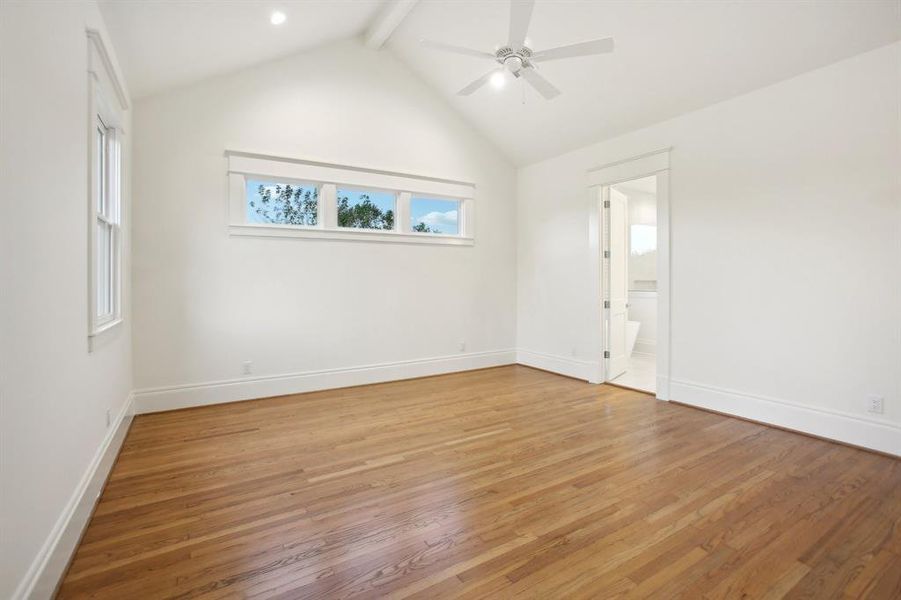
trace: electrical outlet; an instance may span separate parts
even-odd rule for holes
[[[111,410],[107,408],[106,413],[106,425],[108,428],[111,424]]]
[[[465,341],[461,341],[459,344],[459,350],[460,352],[464,352],[466,349],[466,343]]]
[[[244,361],[243,364],[243,373],[244,375],[248,375],[252,374],[253,369],[253,365],[252,361]]]
[[[867,403],[867,412],[871,413],[880,414],[884,413],[884,398],[880,396],[874,395],[869,395]]]

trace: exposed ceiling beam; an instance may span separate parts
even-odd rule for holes
[[[388,0],[385,5],[370,25],[364,35],[365,44],[369,47],[375,49],[379,49],[385,44],[397,27],[401,24],[413,7],[417,4],[418,0]]]

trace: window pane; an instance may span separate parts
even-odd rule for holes
[[[317,225],[319,188],[313,183],[285,183],[261,180],[247,179],[246,184],[246,219],[248,223],[286,224],[290,225],[311,226]]]
[[[410,204],[411,228],[412,232],[418,232],[455,235],[459,235],[459,201],[413,197]]]
[[[107,175],[106,154],[106,133],[104,127],[98,127],[96,133],[96,155],[95,159],[97,188],[96,193],[96,209],[98,213],[104,214],[106,207],[106,179]]]
[[[394,230],[395,201],[396,199],[394,193],[379,191],[371,191],[337,188],[337,221],[339,227],[386,230]]]
[[[106,133],[106,159],[104,168],[106,172],[106,185],[104,194],[105,212],[108,221],[118,223],[120,218],[120,195],[119,188],[121,164],[119,158],[119,145],[114,130],[108,129]]]
[[[97,259],[96,266],[96,305],[97,316],[104,316],[111,313],[111,284],[112,260],[111,245],[112,241],[111,226],[99,219],[97,223],[96,255]]]
[[[108,286],[108,314],[115,314],[118,295],[118,275],[117,271],[118,265],[118,255],[119,241],[118,228],[110,224],[109,229],[109,267]]]

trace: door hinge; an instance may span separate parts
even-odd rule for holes
[[[608,359],[610,358],[610,354],[609,351],[605,350],[603,354],[603,358]]]
[[[610,251],[608,250],[604,250],[603,253],[603,258],[608,259],[610,258]]]
[[[610,200],[605,200],[603,204],[603,207],[606,208],[610,208]]]
[[[603,302],[603,306],[605,309],[609,309],[610,307],[610,301],[608,300],[604,300]]]

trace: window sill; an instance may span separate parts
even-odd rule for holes
[[[107,343],[113,339],[108,337],[120,324],[124,322],[124,317],[119,317],[95,326],[89,333],[88,338],[88,351],[93,352],[99,348],[101,348]]]
[[[234,236],[296,238],[368,242],[441,245],[474,246],[474,239],[470,237],[414,232],[406,233],[387,231],[361,230],[340,230],[271,225],[242,224],[229,226],[229,234]]]
[[[114,319],[107,321],[94,327],[92,331],[89,334],[90,337],[96,337],[114,328],[123,322],[123,317],[119,317]]]

